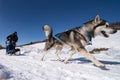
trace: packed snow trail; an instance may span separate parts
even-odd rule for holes
[[[0,50],[0,78],[4,78],[6,80],[119,80],[120,78],[120,37],[120,32],[116,32],[118,33],[112,35],[108,38],[98,37],[94,39],[93,40],[93,45],[89,46],[86,47],[88,51],[89,51],[95,48],[109,48],[109,50],[107,51],[103,51],[98,54],[93,54],[97,59],[104,63],[109,70],[102,70],[99,68],[94,66],[94,64],[90,61],[84,58],[84,56],[80,55],[77,52],[68,62],[68,64],[64,64],[64,63],[60,61],[56,61],[55,52],[54,48],[45,56],[45,60],[44,61],[40,61],[42,50],[43,52],[44,44],[46,43],[41,43],[27,46],[21,47],[21,55],[13,56],[5,55],[5,50]],[[63,49],[63,50],[60,55],[63,61],[68,55],[67,53],[68,51],[68,49]]]

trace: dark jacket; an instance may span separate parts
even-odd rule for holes
[[[14,32],[14,33],[8,36],[7,35],[7,40],[14,41],[16,43],[18,40],[17,32]]]

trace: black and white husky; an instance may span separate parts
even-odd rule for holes
[[[116,30],[110,27],[109,28],[109,23],[106,21],[100,18],[99,15],[96,15],[94,19],[88,22],[84,23],[85,24],[81,27],[75,28],[78,30],[74,30],[74,29],[66,31],[60,34],[59,33],[59,38],[62,40],[59,40],[52,36],[52,32],[53,32],[51,27],[47,25],[44,26],[43,29],[46,35],[46,36],[48,39],[45,45],[44,52],[41,59],[42,61],[44,58],[44,57],[51,48],[54,47],[56,48],[57,59],[60,59],[59,55],[58,55],[64,46],[65,45],[69,46],[70,48],[71,46],[71,50],[69,51],[69,55],[64,61],[64,63],[68,63],[67,62],[72,56],[75,52],[77,52],[81,54],[85,57],[93,62],[96,66],[100,67],[104,67],[105,65],[97,60],[95,59],[97,58],[93,57],[94,56],[90,54],[85,48],[85,46],[89,43],[90,39],[95,37],[99,35],[101,35],[105,37],[109,37],[109,34],[114,34],[112,33],[118,32]]]

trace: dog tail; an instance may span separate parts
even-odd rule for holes
[[[43,27],[43,31],[44,31],[47,38],[49,39],[53,37],[53,33],[52,28],[48,25],[44,25]]]

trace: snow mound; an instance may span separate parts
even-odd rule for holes
[[[6,69],[8,68],[6,68],[2,65],[0,65],[0,80],[5,80],[9,78],[10,78],[10,72]]]

